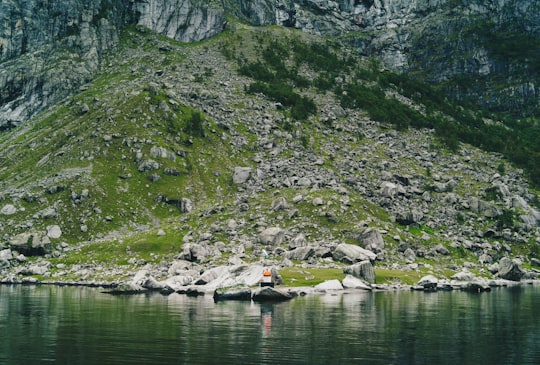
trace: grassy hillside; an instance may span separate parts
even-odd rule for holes
[[[389,175],[420,181],[423,190],[435,195],[437,182],[459,175],[459,185],[450,192],[464,201],[473,195],[482,198],[491,186],[486,176],[498,174],[510,176],[527,188],[513,162],[524,168],[536,182],[538,166],[537,123],[505,124],[452,104],[427,86],[381,69],[376,61],[361,59],[340,45],[283,28],[237,28],[208,41],[187,45],[138,29],[127,29],[118,48],[102,66],[102,74],[68,99],[19,128],[0,134],[0,205],[14,204],[17,213],[0,217],[4,240],[27,231],[45,231],[50,225],[59,225],[63,236],[54,240],[53,275],[65,272],[65,265],[92,265],[93,275],[110,278],[112,265],[125,268],[124,274],[146,263],[158,264],[178,258],[187,242],[206,242],[220,252],[206,261],[214,265],[225,263],[242,247],[242,260],[255,262],[262,256],[257,234],[265,227],[278,226],[287,230],[286,241],[273,252],[275,260],[300,233],[308,242],[324,246],[339,242],[358,244],[357,232],[366,225],[382,231],[385,244],[384,264],[403,263],[402,244],[412,245],[425,254],[417,259],[425,268],[446,272],[468,261],[478,262],[478,252],[457,245],[453,231],[486,231],[492,227],[519,231],[518,211],[513,210],[504,217],[484,217],[464,206],[450,209],[444,224],[435,223],[448,207],[446,194],[430,203],[414,191],[403,204],[421,207],[427,219],[411,226],[396,221],[396,213],[377,198],[381,181]],[[534,233],[528,232],[513,253],[526,257],[538,255]],[[235,167],[252,167],[252,179],[246,184],[234,184],[232,176]],[[437,244],[446,247],[450,258],[430,253]],[[463,172],[452,166],[456,163],[472,166]],[[505,153],[508,159],[473,148]],[[527,194],[529,201],[538,203],[538,194]],[[429,161],[424,164],[419,156],[426,153]],[[309,180],[308,186],[299,184],[301,177]],[[493,204],[504,207],[495,194]],[[494,245],[499,237],[484,239]],[[287,203],[280,209],[278,198]],[[476,269],[486,272],[485,265]]]

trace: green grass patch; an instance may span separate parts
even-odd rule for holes
[[[314,286],[328,280],[336,279],[341,281],[346,276],[341,269],[333,268],[312,268],[308,269],[293,267],[281,269],[280,273],[286,286],[298,287],[305,286]]]
[[[420,272],[412,271],[408,271],[389,269],[375,268],[375,280],[377,284],[391,284],[400,283],[409,285],[413,285],[417,283],[425,274]]]

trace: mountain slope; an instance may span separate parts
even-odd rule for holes
[[[539,0],[499,1],[409,0],[353,1],[347,0],[329,1],[309,0],[298,2],[287,0],[231,0],[211,1],[189,0],[55,0],[45,2],[41,0],[8,0],[0,4],[0,60],[3,70],[0,74],[0,129],[11,128],[21,124],[40,111],[76,91],[79,86],[94,78],[104,60],[102,56],[117,47],[119,35],[125,27],[139,25],[180,41],[199,41],[216,35],[240,21],[253,25],[280,25],[339,40],[354,47],[359,54],[376,57],[390,70],[407,73],[436,85],[453,99],[469,103],[474,108],[496,112],[513,119],[538,116],[539,97],[538,80],[540,25],[537,14],[540,7]]]
[[[0,174],[2,246],[14,250],[20,240],[51,241],[44,277],[106,280],[130,273],[148,262],[165,275],[172,262],[181,258],[211,266],[229,262],[256,261],[266,252],[280,265],[304,262],[318,266],[338,266],[343,264],[329,259],[340,242],[361,245],[377,254],[378,265],[405,268],[427,268],[442,274],[467,266],[485,274],[503,256],[518,256],[527,266],[538,253],[538,197],[528,186],[523,174],[500,156],[458,143],[454,154],[446,146],[444,136],[436,136],[433,129],[409,129],[407,123],[431,118],[427,107],[380,80],[386,80],[373,63],[359,58],[341,45],[284,28],[239,27],[200,44],[182,44],[139,27],[127,29],[121,36],[117,53],[108,55],[99,75],[79,92],[21,127],[1,134]],[[31,258],[29,263],[9,260],[4,273],[36,273],[28,267],[43,260]],[[361,104],[374,98],[377,102]]]

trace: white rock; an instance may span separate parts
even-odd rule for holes
[[[55,239],[61,237],[62,233],[62,232],[61,228],[57,225],[52,225],[54,226],[48,226],[47,229],[47,237]]]
[[[252,169],[248,167],[235,167],[233,174],[233,182],[236,184],[242,184],[246,183],[251,176],[251,173]]]
[[[18,212],[14,205],[10,204],[7,204],[9,205],[5,205],[0,211],[0,214],[5,215],[12,215]]]
[[[347,275],[342,281],[342,284],[344,288],[356,289],[371,290],[372,290],[372,287],[361,280],[351,275]]]
[[[315,286],[315,290],[320,291],[338,290],[342,290],[344,289],[340,281],[336,279],[332,279],[334,280],[329,280],[321,283]]]

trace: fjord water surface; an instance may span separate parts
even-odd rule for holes
[[[130,296],[112,296],[91,288],[44,286],[0,286],[0,364],[221,364],[449,364],[540,364],[540,287],[536,286],[497,289],[488,293],[443,292],[427,293],[411,291],[307,295],[281,304],[258,304],[250,302],[215,302],[209,297],[189,297],[182,295],[145,294]]]

